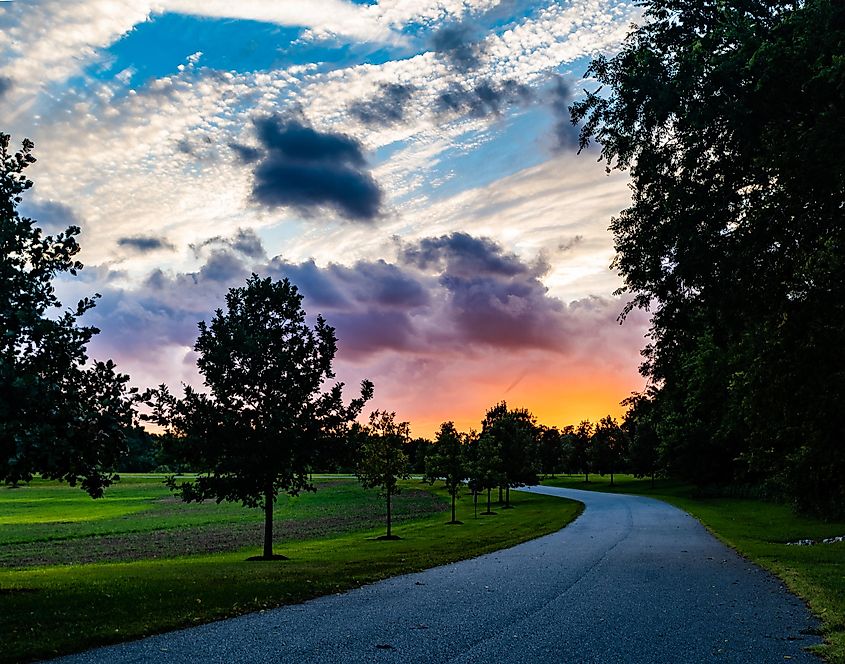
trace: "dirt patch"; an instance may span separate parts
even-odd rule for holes
[[[192,526],[110,535],[101,535],[7,545],[0,550],[0,568],[23,568],[39,566],[82,564],[101,562],[124,562],[237,551],[250,544],[260,546],[263,536],[263,522],[246,522]],[[362,504],[358,511],[330,514],[306,520],[278,519],[274,522],[275,544],[282,548],[285,542],[317,538],[380,526],[385,520],[380,504]],[[447,503],[427,492],[416,490],[407,490],[394,499],[394,522],[398,523],[429,514],[445,511],[448,507]]]

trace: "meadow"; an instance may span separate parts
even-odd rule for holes
[[[404,483],[402,493],[394,499],[394,532],[403,539],[385,542],[375,539],[384,532],[384,502],[372,491],[364,491],[353,478],[316,476],[317,491],[294,498],[280,496],[275,513],[275,551],[291,558],[286,561],[245,561],[260,552],[263,512],[228,503],[185,504],[174,498],[155,475],[124,476],[102,499],[94,501],[78,489],[52,482],[35,481],[27,486],[0,489],[0,662],[27,661],[309,599],[327,593],[338,593],[383,578],[475,556],[558,530],[580,514],[580,503],[523,493],[510,494],[516,509],[474,519],[470,496],[460,498],[457,515],[465,524],[448,527],[448,498],[444,490],[413,480]]]
[[[629,475],[614,475],[614,486],[610,485],[609,476],[590,475],[590,483],[585,483],[583,475],[544,480],[543,484],[579,489],[617,492],[651,496],[677,506],[695,517],[718,538],[743,556],[775,574],[796,594],[805,600],[813,613],[822,620],[825,642],[817,652],[830,662],[845,662],[845,542],[810,546],[788,545],[803,539],[819,540],[845,535],[845,523],[821,520],[796,514],[790,505],[752,499],[703,494],[688,484],[672,480],[657,480],[653,487],[650,479],[637,479]]]

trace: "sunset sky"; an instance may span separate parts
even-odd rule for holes
[[[35,141],[38,162],[28,173],[36,184],[20,208],[50,232],[77,223],[85,268],[78,278],[61,278],[58,289],[66,305],[97,291],[103,297],[85,320],[103,330],[89,348],[95,359],[113,358],[136,386],[199,384],[193,349],[198,320],[209,317],[229,287],[243,284],[250,272],[291,279],[303,292],[306,312],[325,316],[338,335],[337,377],[353,387],[367,377],[377,386],[373,407],[395,410],[417,435],[430,435],[441,421],[451,419],[461,428],[477,427],[485,409],[500,400],[532,410],[543,423],[560,425],[622,412],[619,401],[645,384],[637,372],[648,319],[638,312],[621,327],[616,320],[625,302],[611,295],[621,282],[609,267],[614,252],[607,224],[631,198],[624,173],[608,175],[592,149],[577,155],[577,130],[569,124],[567,105],[594,84],[583,78],[591,56],[616,51],[639,10],[630,2],[587,0],[564,2],[508,0],[228,0],[11,0],[0,4],[0,131]]]

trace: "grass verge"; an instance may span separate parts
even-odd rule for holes
[[[278,562],[245,562],[246,557],[259,552],[258,547],[225,553],[126,562],[0,569],[0,662],[23,661],[48,657],[276,606],[301,602],[316,596],[344,591],[373,581],[487,553],[555,531],[572,521],[581,511],[581,504],[545,496],[511,493],[516,508],[490,517],[473,518],[471,500],[463,497],[458,507],[463,526],[445,526],[448,515],[438,511],[397,524],[393,531],[403,539],[395,541],[376,541],[384,527],[286,542],[276,548],[291,559]],[[125,516],[129,523],[137,517],[131,509]],[[434,489],[439,499],[445,499],[445,491]],[[423,488],[415,481],[406,488]]]
[[[650,496],[663,500],[680,508],[694,516],[716,536],[748,559],[767,569],[784,581],[789,589],[806,601],[812,612],[822,620],[825,643],[814,650],[829,662],[845,664],[845,543],[823,544],[812,546],[788,546],[787,543],[805,539],[819,540],[845,534],[845,523],[823,521],[795,514],[790,506],[757,500],[717,497],[699,498],[691,485],[669,480],[658,480],[653,488],[649,479],[637,479],[627,475],[615,475],[615,486],[610,486],[608,476],[591,475],[589,484],[584,482],[583,476],[548,479],[543,484],[570,488],[627,493]]]

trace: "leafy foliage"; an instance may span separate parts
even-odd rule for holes
[[[468,475],[466,445],[468,438],[457,431],[452,421],[442,423],[436,435],[432,451],[425,456],[426,472],[426,479],[432,483],[439,479],[443,479],[451,499],[452,516],[451,523],[459,523],[456,518],[456,500],[463,481]]]
[[[265,512],[264,557],[272,557],[272,510],[278,493],[293,495],[314,489],[307,475],[321,446],[335,444],[349,434],[349,427],[372,395],[373,385],[364,380],[359,397],[344,405],[341,382],[323,390],[325,380],[333,378],[332,363],[336,350],[335,330],[319,315],[313,328],[308,325],[301,304],[303,295],[286,279],[280,282],[252,275],[243,287],[230,289],[226,297],[226,312],[218,308],[210,324],[201,321],[195,349],[199,354],[197,365],[209,392],[202,393],[185,386],[183,399],[176,399],[164,385],[147,396],[154,420],[180,439],[182,460],[201,473],[196,479],[182,482],[170,477],[169,484],[187,502],[209,499],[240,502],[249,507],[261,506]]]
[[[590,444],[591,462],[595,471],[602,475],[609,474],[611,486],[614,482],[614,474],[620,471],[627,454],[627,440],[623,431],[612,417],[608,415],[600,420],[595,427]]]
[[[364,488],[376,488],[380,496],[386,499],[386,519],[387,531],[386,538],[393,539],[391,512],[391,497],[401,492],[397,481],[409,478],[408,467],[409,461],[404,449],[410,439],[410,428],[408,422],[396,422],[394,412],[380,411],[376,410],[371,413],[368,425],[363,431],[363,442],[359,451],[358,466],[356,472],[359,480]]]
[[[538,483],[539,462],[538,433],[536,421],[532,414],[526,409],[509,409],[504,401],[488,410],[482,423],[482,437],[486,436],[492,438],[498,443],[499,451],[501,485],[505,487],[508,497],[507,502],[509,506],[509,488]]]
[[[645,3],[644,23],[630,34],[617,57],[596,57],[588,72],[603,86],[572,106],[573,121],[582,122],[581,147],[596,139],[607,167],[630,170],[634,202],[611,222],[617,253],[614,264],[624,279],[629,305],[653,310],[651,336],[642,370],[655,387],[653,420],[668,471],[699,483],[738,482],[762,483],[793,496],[801,507],[832,513],[845,513],[843,422],[834,416],[845,396],[845,358],[841,341],[845,323],[845,86],[845,5],[827,0],[745,0],[738,2],[651,0]]]
[[[80,300],[74,308],[55,314],[62,306],[55,293],[53,279],[64,273],[74,276],[83,266],[76,258],[80,248],[76,241],[81,229],[73,225],[55,235],[44,235],[34,220],[20,215],[17,207],[33,184],[23,172],[35,161],[32,141],[24,140],[20,151],[11,152],[9,135],[0,133],[0,480],[12,483],[28,481],[36,474],[79,485],[93,497],[99,497],[115,478],[113,471],[125,449],[125,430],[134,423],[133,392],[127,385],[129,376],[118,373],[114,362],[89,362],[85,348],[98,329],[80,324],[79,319],[95,305],[96,296]]]

